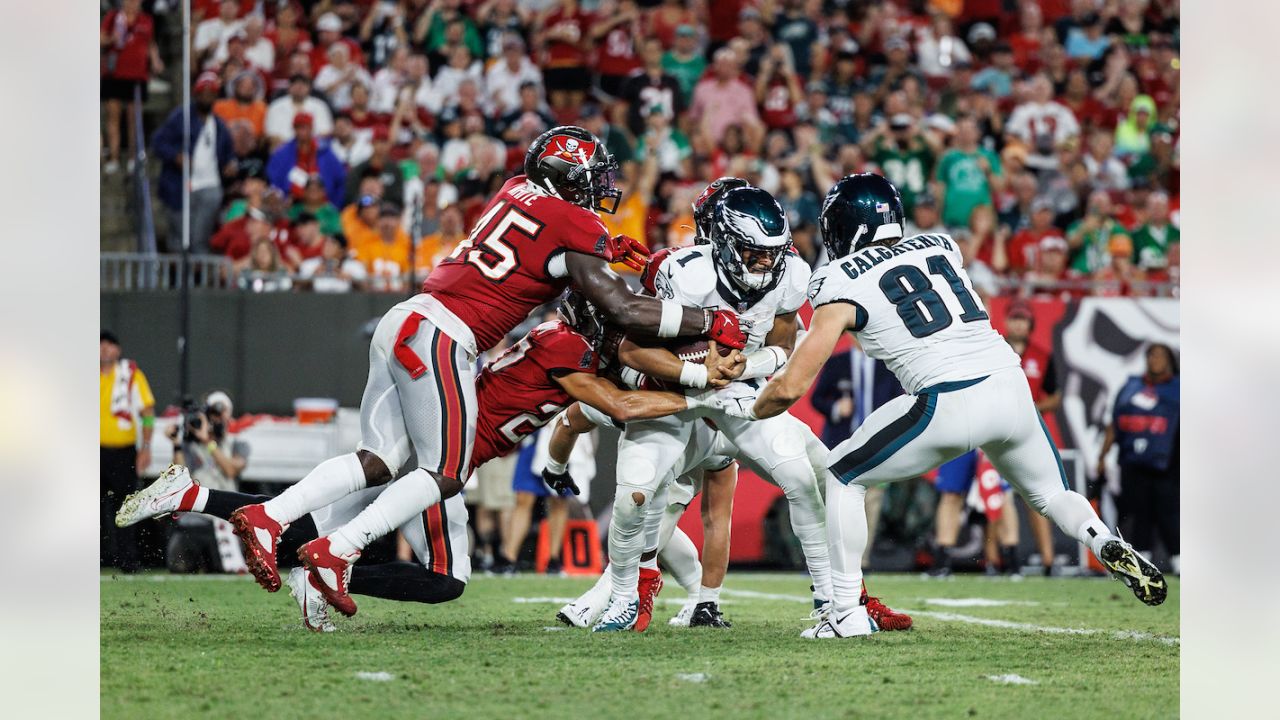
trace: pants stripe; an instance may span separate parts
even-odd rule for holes
[[[441,421],[444,444],[442,448],[440,473],[446,477],[460,479],[462,475],[465,452],[466,415],[456,358],[456,342],[444,333],[436,332],[434,351],[438,383],[442,393],[441,398],[445,414]]]
[[[1059,472],[1061,481],[1064,489],[1071,490],[1064,468],[1059,451],[1045,423],[1042,415],[1037,410],[1036,414],[1047,441],[1054,454],[1056,466]]]
[[[448,414],[446,403],[445,387],[442,381],[442,370],[445,364],[441,362],[440,343],[441,332],[437,329],[433,334],[430,346],[434,367],[433,379],[435,383],[436,396],[440,404],[439,410],[446,418]],[[442,467],[450,450],[449,445],[449,436],[448,423],[440,422],[440,463]],[[421,463],[426,458],[420,458]],[[442,468],[436,467],[437,472]]]
[[[932,418],[937,402],[937,393],[926,393],[918,396],[916,402],[905,415],[893,421],[870,437],[866,442],[836,462],[831,469],[845,485],[884,462],[904,446],[923,432]]]
[[[439,508],[440,522],[439,527],[445,550],[446,566],[444,574],[452,576],[453,567],[453,556],[451,544],[451,539],[446,501],[442,500],[437,506]]]

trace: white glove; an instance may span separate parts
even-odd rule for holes
[[[708,402],[710,406],[728,416],[750,420],[758,420],[754,412],[754,405],[757,398],[757,394],[745,394],[740,391],[730,390],[724,390],[715,394]]]

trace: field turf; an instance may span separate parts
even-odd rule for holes
[[[460,600],[435,607],[356,597],[360,612],[352,619],[337,618],[339,632],[321,635],[304,631],[287,589],[270,596],[247,578],[167,575],[101,576],[101,713],[103,718],[631,718],[958,718],[1137,718],[1177,716],[1179,705],[1179,585],[1174,579],[1165,605],[1149,609],[1114,580],[1061,578],[924,580],[914,575],[871,576],[871,590],[893,607],[915,613],[914,630],[881,633],[864,640],[814,643],[797,637],[809,623],[807,578],[799,574],[730,573],[722,603],[731,631],[667,627],[685,593],[668,578],[649,632],[601,635],[561,628],[553,619],[560,603],[590,586],[590,580],[526,575],[508,578],[475,577]]]

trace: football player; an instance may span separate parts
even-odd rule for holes
[[[595,374],[601,365],[613,362],[601,315],[580,293],[570,291],[560,306],[561,319],[539,325],[482,370],[476,384],[480,403],[472,468],[505,454],[572,401],[580,401],[624,422],[660,416],[697,407],[700,400],[671,392],[621,390],[613,383]],[[421,566],[353,566],[350,592],[384,598],[434,603],[458,598],[470,576],[467,530],[467,512],[460,496],[452,496],[399,526],[416,554]],[[196,484],[183,466],[173,466],[152,485],[126,499],[115,519],[121,527],[174,512],[200,512],[228,519],[243,507],[266,501],[267,497],[207,489]],[[386,487],[377,487],[354,493],[297,520],[288,534],[309,540],[349,520],[374,502]],[[288,580],[308,628],[319,631],[333,628],[328,621],[326,600],[314,576],[295,568]],[[679,377],[679,363],[673,359],[668,364],[650,363],[645,369],[671,381]],[[709,355],[705,366],[713,382],[719,382],[721,357]]]
[[[785,367],[755,397],[727,395],[717,399],[732,414],[747,418],[770,418],[781,414],[807,391],[843,333],[851,330],[869,356],[884,360],[909,392],[874,411],[852,436],[831,451],[827,465],[827,514],[834,587],[834,611],[802,634],[811,638],[843,638],[868,635],[876,629],[857,593],[862,574],[859,562],[868,539],[864,502],[867,486],[916,476],[974,448],[982,448],[1002,476],[1038,511],[1085,545],[1146,604],[1158,605],[1166,598],[1167,584],[1157,568],[1106,527],[1084,497],[1071,491],[1056,448],[1037,412],[1017,355],[994,329],[963,268],[959,248],[949,236],[935,233],[903,238],[904,212],[898,190],[884,177],[870,173],[846,176],[827,195],[818,222],[831,263],[814,274],[808,292],[814,311],[810,328]]]
[[[760,380],[776,372],[787,359],[796,337],[799,307],[804,303],[810,268],[791,248],[791,235],[785,213],[771,195],[756,187],[738,187],[726,191],[711,211],[710,243],[674,250],[651,262],[643,278],[646,290],[663,299],[697,306],[735,310],[748,337],[735,387],[742,386],[741,392],[755,392]],[[662,508],[651,502],[669,480],[695,429],[695,416],[685,413],[658,420],[628,423],[618,447],[618,487],[608,536],[613,592],[609,607],[592,629],[598,632],[630,630],[639,618],[639,568],[645,548],[645,515],[652,511],[659,518]],[[764,470],[763,476],[781,487],[789,502],[792,528],[801,544],[814,585],[815,607],[827,603],[831,590],[820,486],[805,451],[806,424],[788,414],[762,425],[717,413],[710,416],[729,441]],[[657,571],[652,559],[646,561],[650,571]]]
[[[357,451],[328,460],[276,498],[240,509],[230,519],[244,546],[247,565],[260,584],[271,592],[279,589],[275,550],[280,533],[291,522],[350,493],[392,481],[413,454],[418,463],[349,523],[299,549],[301,560],[334,607],[348,616],[357,610],[346,589],[346,578],[364,546],[461,489],[472,453],[478,418],[474,367],[477,354],[492,347],[536,307],[558,296],[569,285],[575,286],[616,325],[664,337],[700,335],[738,349],[746,341],[731,310],[683,306],[671,300],[636,296],[607,263],[621,261],[639,269],[648,250],[625,236],[610,237],[595,211],[613,212],[621,195],[613,180],[617,165],[598,138],[578,127],[556,127],[536,139],[525,156],[524,173],[509,180],[486,207],[468,238],[427,277],[420,294],[393,307],[379,322],[370,345],[370,372],[361,405],[362,440]]]

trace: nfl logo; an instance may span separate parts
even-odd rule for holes
[[[889,213],[890,207],[888,203],[881,202],[877,202],[875,208],[875,212],[880,213]]]

